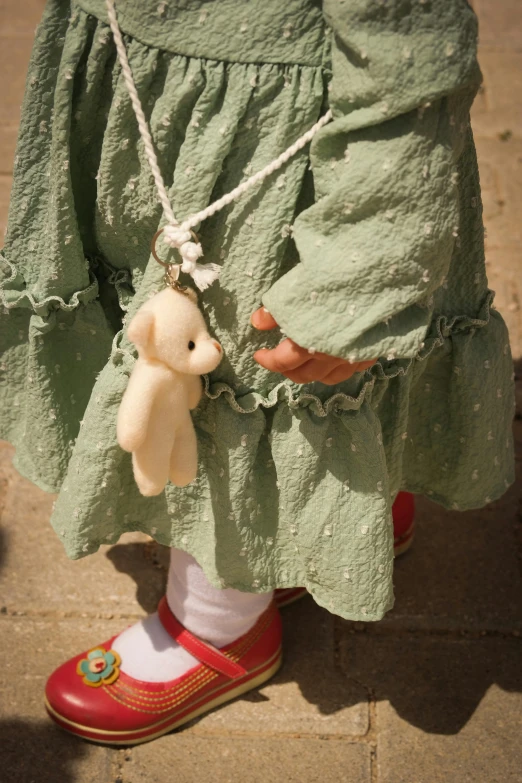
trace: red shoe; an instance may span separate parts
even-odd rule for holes
[[[392,508],[394,535],[394,555],[397,557],[403,554],[410,548],[413,541],[415,521],[414,517],[415,511],[415,503],[413,494],[406,492],[400,492],[396,498]]]
[[[405,553],[410,547],[413,541],[415,520],[414,515],[415,508],[414,497],[411,493],[404,492],[400,492],[397,496],[392,508],[394,535],[394,556],[397,557]],[[274,600],[278,608],[280,609],[304,597],[307,593],[306,588],[300,587],[276,589],[274,593]]]
[[[274,590],[274,601],[278,609],[285,607],[302,598],[308,594],[306,588],[302,587],[296,587],[292,588],[282,588]]]
[[[248,632],[231,644],[219,650],[190,634],[174,617],[164,597],[158,608],[160,620],[172,638],[202,662],[180,678],[168,682],[150,683],[136,680],[120,670],[121,661],[117,653],[110,649],[115,637],[100,646],[69,660],[53,673],[47,682],[45,704],[50,717],[65,730],[98,743],[116,745],[138,744],[158,737],[210,710],[260,685],[272,677],[281,666],[281,618],[273,602]]]

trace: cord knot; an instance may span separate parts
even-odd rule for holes
[[[171,247],[178,249],[184,244],[190,242],[191,238],[191,234],[189,230],[183,229],[178,225],[171,225],[173,224],[165,226],[163,234],[163,241]]]
[[[197,262],[203,255],[203,250],[195,234],[177,224],[171,223],[162,229],[164,243],[171,247],[176,249],[181,257],[181,264],[176,265],[182,272],[191,276],[199,290],[203,291],[211,285],[219,276],[220,268],[217,264],[201,264]],[[156,259],[165,266],[165,262],[162,262],[155,254]]]
[[[194,235],[188,230],[184,229],[181,226],[172,224],[165,227],[164,232],[164,242],[171,247],[177,249],[182,259],[181,269],[185,274],[193,275],[197,265],[198,260],[203,256],[203,250],[201,244],[193,240]]]
[[[178,249],[183,261],[181,269],[184,273],[192,274],[196,267],[197,261],[203,255],[202,244],[191,241],[186,241]]]

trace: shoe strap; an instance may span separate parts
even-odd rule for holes
[[[158,616],[163,626],[169,635],[180,645],[192,655],[200,661],[216,671],[232,679],[247,675],[247,670],[223,654],[220,650],[208,643],[203,641],[192,634],[179,622],[172,612],[164,595],[158,606]]]

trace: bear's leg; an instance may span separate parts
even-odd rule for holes
[[[169,467],[172,439],[164,440],[149,438],[137,451],[133,452],[132,459],[135,480],[142,495],[147,496],[159,495],[164,489],[169,476]]]
[[[197,440],[193,424],[190,417],[177,431],[171,455],[169,477],[172,483],[180,487],[185,486],[195,479],[197,474]]]

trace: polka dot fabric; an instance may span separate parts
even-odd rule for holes
[[[393,537],[390,505],[399,489],[426,494],[447,507],[473,509],[499,497],[513,480],[511,359],[505,323],[493,308],[485,272],[480,191],[468,110],[481,78],[476,63],[476,19],[465,1],[405,4],[300,0],[254,2],[246,15],[244,0],[126,1],[116,5],[131,65],[176,215],[182,220],[229,191],[281,153],[332,107],[334,120],[281,171],[200,226],[205,261],[221,264],[220,282],[199,295],[208,327],[224,347],[224,361],[206,381],[204,399],[194,414],[200,459],[198,479],[184,490],[169,486],[163,496],[143,499],[133,482],[130,458],[116,445],[116,413],[136,356],[125,334],[125,322],[161,284],[162,270],[149,256],[150,240],[163,218],[106,20],[103,0],[50,1],[39,29],[27,81],[7,238],[1,259],[3,316],[0,402],[3,436],[15,443],[17,468],[42,488],[60,492],[52,520],[70,558],[80,558],[134,529],[193,554],[213,584],[254,592],[303,584],[320,604],[348,619],[377,620],[392,606]],[[357,360],[380,357],[375,367],[337,386],[297,385],[260,367],[251,358],[257,347],[277,345],[282,333],[259,333],[250,326],[250,314],[264,302],[289,336],[307,348]]]

